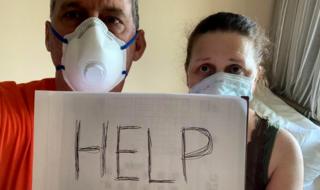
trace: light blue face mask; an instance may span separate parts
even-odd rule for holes
[[[189,92],[191,93],[202,94],[210,94],[214,95],[231,96],[240,96],[238,97],[246,96],[250,98],[248,99],[252,99],[252,93],[253,79],[249,77],[221,72],[218,72],[204,79],[197,84],[192,87]]]

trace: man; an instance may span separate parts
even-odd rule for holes
[[[146,46],[143,30],[138,30],[139,26],[138,5],[137,0],[51,0],[51,22],[46,21],[46,48],[51,54],[53,63],[56,68],[56,75],[54,79],[46,79],[23,84],[17,84],[13,82],[4,82],[0,83],[0,190],[13,190],[17,189],[30,190],[32,185],[33,139],[34,95],[36,90],[52,90],[63,91],[67,90],[108,92],[106,91],[120,92],[124,84],[125,78],[129,71],[133,61],[137,61],[143,54]]]

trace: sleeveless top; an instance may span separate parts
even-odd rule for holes
[[[269,181],[268,180],[268,169],[274,144],[279,128],[274,126],[269,125],[267,120],[259,118],[256,121],[256,127],[252,133],[251,141],[247,144],[246,179],[246,190],[265,190]]]

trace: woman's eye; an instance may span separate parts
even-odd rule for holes
[[[226,68],[226,72],[229,73],[234,74],[239,74],[237,75],[242,74],[243,74],[243,70],[242,66],[241,66],[237,64],[233,64],[231,65]]]
[[[205,73],[209,73],[210,71],[210,67],[207,65],[202,65],[200,68],[200,72]]]
[[[201,65],[199,68],[198,66],[197,73],[198,75],[204,78],[209,76],[215,73],[215,67],[212,65],[208,64],[205,64]]]

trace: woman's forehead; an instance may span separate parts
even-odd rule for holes
[[[247,37],[237,33],[233,32],[214,32],[208,33],[202,35],[197,38],[195,42],[192,50],[191,57],[192,62],[196,62],[209,59],[218,60],[226,60],[230,61],[232,60],[236,60],[245,64],[245,67],[251,70],[255,70],[257,66],[255,59],[256,58],[255,54],[254,45],[252,41]]]
[[[193,48],[193,52],[196,53],[245,53],[248,49],[253,48],[253,42],[248,38],[247,37],[237,33],[231,32],[210,32],[212,33],[208,33],[201,35],[195,40]]]

